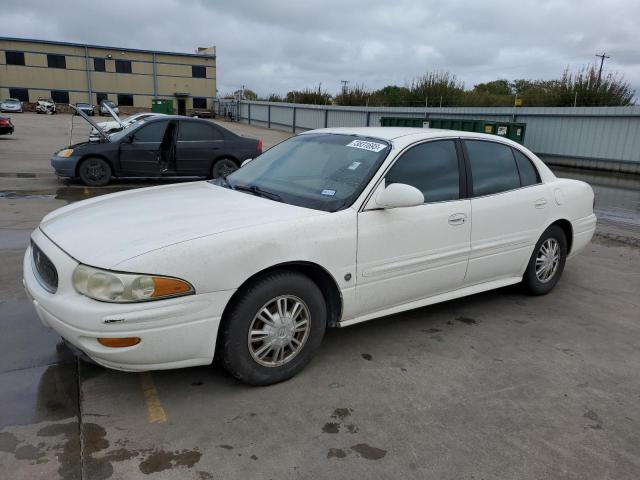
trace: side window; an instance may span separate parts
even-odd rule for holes
[[[424,193],[425,203],[459,199],[460,195],[458,159],[455,142],[450,140],[443,140],[424,143],[410,149],[399,158],[386,175],[385,180],[387,185],[394,183],[404,183],[415,187]]]
[[[514,149],[513,150],[520,176],[521,186],[527,186],[534,185],[540,183],[540,179],[538,171],[529,158],[528,158],[518,150]]]
[[[493,194],[513,189],[520,188],[520,179],[514,156],[509,146],[487,141],[471,141],[465,141],[466,148],[470,163],[473,182],[473,196],[480,196]]]
[[[212,126],[202,122],[188,121],[180,121],[180,128],[178,140],[181,141],[204,141],[221,140],[222,136],[219,131]]]
[[[155,122],[145,125],[138,129],[135,133],[135,142],[161,142],[168,122],[164,121],[165,122]]]

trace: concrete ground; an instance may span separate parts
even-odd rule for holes
[[[259,388],[242,385],[216,366],[139,374],[111,371],[77,360],[38,320],[21,287],[21,260],[30,232],[47,212],[73,201],[119,189],[153,185],[152,181],[125,181],[104,189],[87,189],[73,182],[60,182],[53,177],[47,160],[55,149],[67,145],[69,116],[43,117],[27,114],[13,116],[17,129],[15,137],[0,137],[0,424],[0,479],[180,479],[371,478],[496,479],[589,478],[638,479],[640,468],[640,248],[599,235],[585,251],[570,261],[557,288],[545,297],[530,297],[511,287],[328,332],[318,356],[301,374],[286,383]],[[272,144],[288,134],[235,124],[224,124]]]

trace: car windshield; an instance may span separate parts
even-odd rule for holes
[[[243,167],[228,176],[227,185],[232,188],[247,190],[254,194],[276,199],[283,202],[308,208],[329,211],[336,211],[347,207],[352,204],[367,184],[390,150],[390,144],[382,140],[354,135],[320,133],[302,135],[292,138],[273,147]],[[224,180],[217,179],[216,184],[225,185]]]
[[[12,103],[19,103],[20,101],[21,100],[10,98],[8,99],[6,99],[5,102]]]
[[[77,103],[76,106],[79,107],[89,107],[90,105],[86,103]]]
[[[111,107],[114,107],[115,106],[114,102],[110,101],[103,101],[102,103]]]

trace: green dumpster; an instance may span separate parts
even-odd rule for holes
[[[526,123],[490,121],[479,119],[465,119],[429,118],[381,117],[380,122],[382,127],[386,126],[428,128],[432,128],[450,130],[456,130],[492,134],[505,137],[522,144],[525,137]]]
[[[173,99],[152,99],[152,106],[151,111],[155,113],[168,114],[173,114]]]

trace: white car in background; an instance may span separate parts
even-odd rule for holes
[[[107,134],[119,131],[146,119],[152,117],[163,115],[166,114],[147,112],[142,112],[127,117],[119,121],[115,120],[111,121],[99,122],[98,126]],[[93,127],[90,132],[89,141],[100,141],[100,133]]]
[[[346,128],[309,131],[278,144],[230,175],[209,181],[167,185],[105,195],[66,206],[47,215],[33,234],[23,263],[25,287],[42,322],[101,365],[119,370],[138,371],[205,365],[217,358],[229,372],[246,383],[264,385],[286,380],[301,370],[318,350],[327,327],[344,327],[378,317],[518,283],[535,296],[548,293],[557,284],[567,260],[588,245],[595,230],[594,193],[586,182],[557,178],[531,151],[508,139],[478,133],[406,128]]]
[[[105,115],[109,115],[110,113],[108,109],[107,109],[105,105],[108,105],[115,114],[119,114],[119,109],[117,105],[112,101],[108,100],[103,100],[100,105],[99,108],[99,114],[100,116]]]
[[[23,112],[23,108],[22,103],[19,99],[12,98],[8,98],[0,102],[0,112],[4,112],[21,113]]]

